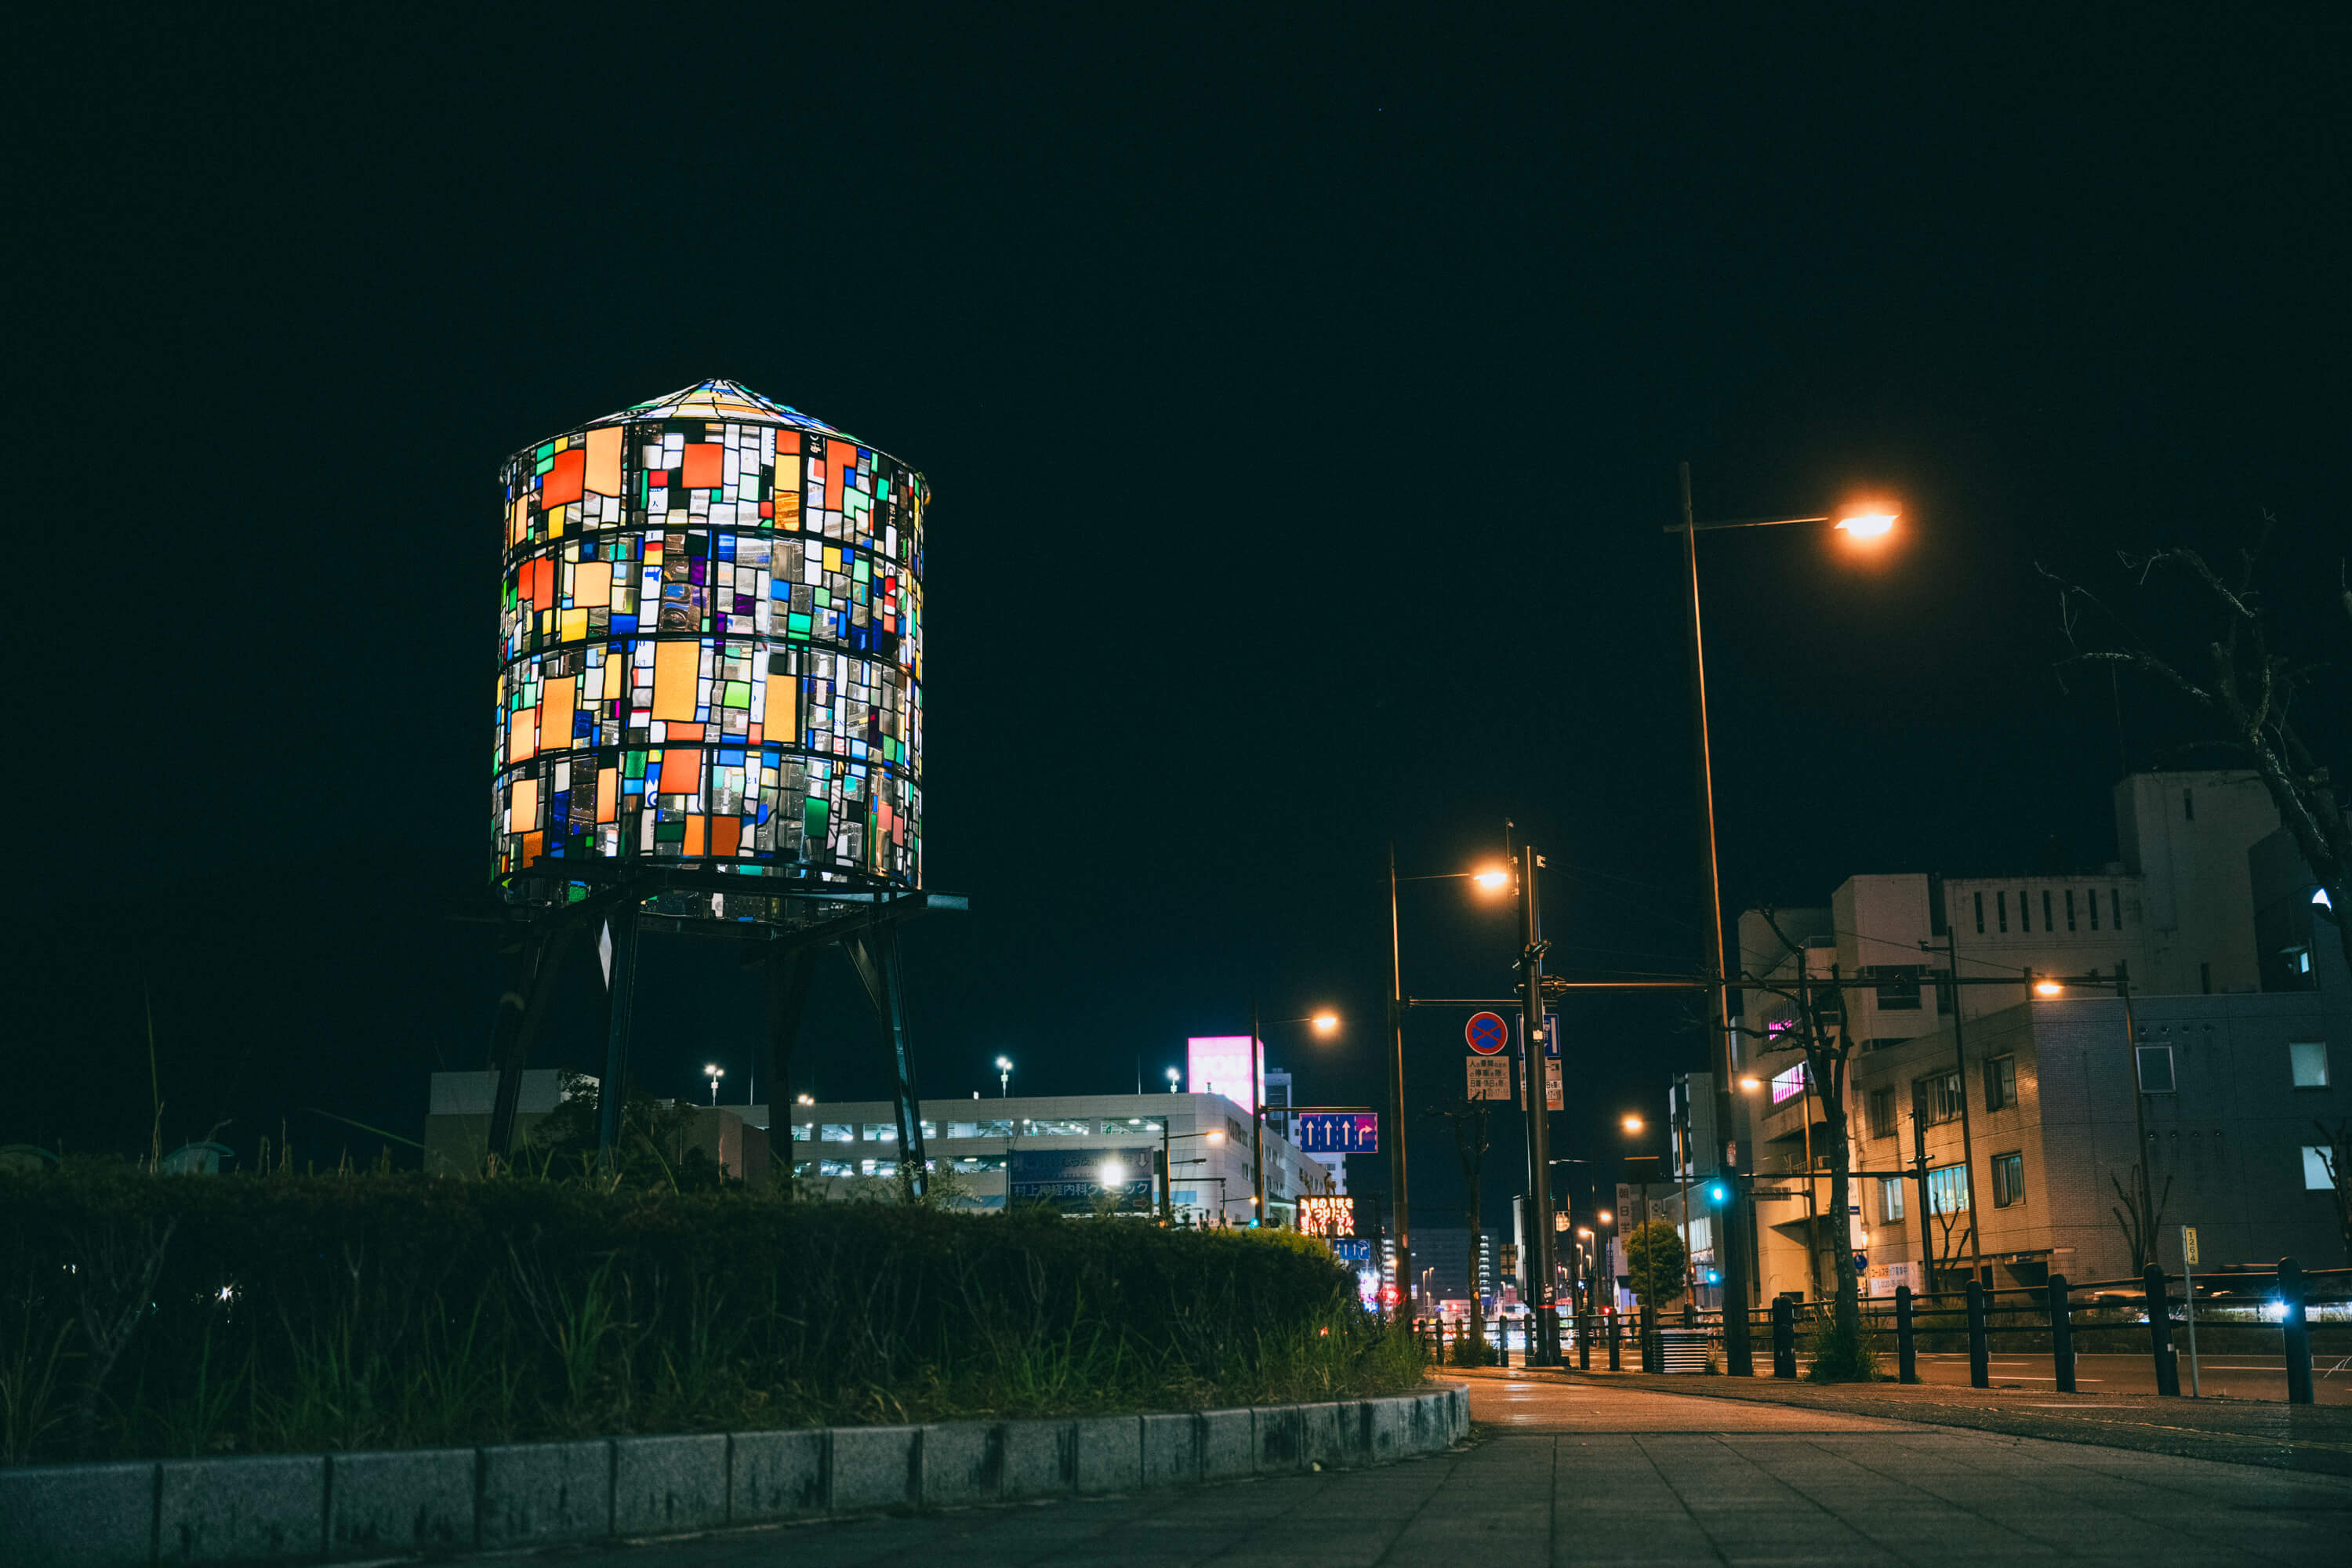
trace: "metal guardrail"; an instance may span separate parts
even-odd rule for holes
[[[2077,1330],[2111,1332],[2145,1327],[2159,1395],[2179,1394],[2179,1354],[2172,1331],[2179,1326],[2189,1339],[2193,1394],[2197,1389],[2195,1331],[2199,1327],[2236,1331],[2277,1328],[2291,1404],[2312,1404],[2315,1398],[2307,1309],[2317,1301],[2352,1301],[2352,1268],[2304,1271],[2291,1257],[2271,1270],[2242,1270],[2197,1277],[2198,1300],[2188,1300],[2179,1289],[2180,1281],[2153,1265],[2138,1279],[2074,1283],[2055,1274],[2042,1286],[1991,1289],[1971,1280],[1960,1290],[1919,1293],[1900,1286],[1893,1296],[1864,1299],[1864,1321],[1895,1338],[1899,1382],[1919,1384],[1916,1359],[1921,1335],[1962,1337],[1969,1356],[1971,1387],[1989,1388],[1990,1351],[1996,1337],[2022,1337],[2047,1343],[2059,1392],[2076,1393],[2074,1335]],[[1769,1333],[1773,1377],[1797,1377],[1797,1332],[1800,1322],[1822,1322],[1834,1310],[1834,1301],[1784,1298],[1747,1313],[1751,1328]],[[1723,1314],[1685,1310],[1682,1325],[1658,1324],[1645,1309],[1636,1333],[1643,1371],[1681,1370],[1686,1352],[1667,1367],[1660,1334],[1702,1333],[1709,1343],[1719,1338]],[[2274,1325],[2203,1316],[2197,1308],[2248,1284],[2279,1310]],[[1609,1314],[1604,1320],[1578,1317],[1575,1339],[1579,1363],[1589,1368],[1592,1349],[1605,1342],[1611,1371],[1619,1369],[1622,1317]]]

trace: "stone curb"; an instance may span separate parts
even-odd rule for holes
[[[1469,1432],[1467,1384],[1456,1384],[1417,1394],[1360,1401],[1127,1416],[651,1436],[401,1451],[0,1468],[0,1560],[16,1568],[192,1568],[196,1564],[332,1562],[506,1550],[566,1542],[677,1534],[736,1525],[1061,1496],[1084,1496],[1375,1463],[1447,1449]]]

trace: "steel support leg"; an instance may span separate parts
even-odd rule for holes
[[[625,1092],[638,938],[634,905],[615,911],[609,921],[613,946],[610,980],[607,989],[608,1020],[603,1079],[600,1086],[599,1156],[608,1170],[615,1163]]]

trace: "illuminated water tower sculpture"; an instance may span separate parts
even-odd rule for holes
[[[828,425],[728,381],[709,381],[600,418],[516,453],[503,467],[503,584],[493,769],[493,875],[513,937],[519,981],[503,1003],[492,1056],[499,1076],[490,1148],[510,1150],[519,1081],[568,952],[593,935],[610,1003],[604,1084],[625,1082],[637,938],[647,931],[722,936],[759,944],[768,973],[771,1103],[791,1105],[790,1050],[819,947],[842,945],[875,1005],[898,1090],[900,1150],[919,1185],[924,1160],[905,1026],[896,928],[908,915],[965,901],[922,892],[922,566],[928,487],[919,472]],[[622,1094],[604,1095],[603,1145],[613,1147]]]

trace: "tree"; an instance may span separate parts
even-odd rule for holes
[[[1483,1306],[1478,1277],[1483,1228],[1481,1171],[1489,1145],[1488,1120],[1490,1101],[1459,1100],[1433,1105],[1424,1115],[1444,1117],[1451,1124],[1468,1196],[1466,1217],[1469,1230],[1470,1306],[1471,1343],[1478,1364],[1483,1364],[1484,1347]]]
[[[530,1129],[527,1142],[530,1163],[551,1176],[594,1174],[622,1188],[648,1187],[687,1191],[717,1190],[732,1179],[707,1151],[688,1142],[698,1109],[677,1101],[659,1100],[638,1090],[624,1097],[613,1167],[604,1173],[598,1160],[602,1088],[595,1079],[565,1071],[558,1104]]]
[[[2330,1182],[2347,1262],[2352,1264],[2352,1121],[2340,1119],[2333,1129],[2315,1120],[2314,1123],[2320,1136],[2319,1156]]]
[[[1845,1226],[1851,1203],[1849,1125],[1845,1104],[1847,1068],[1853,1043],[1847,1030],[1846,984],[1833,964],[1824,985],[1807,973],[1806,947],[1781,931],[1771,909],[1760,910],[1785,951],[1800,956],[1796,976],[1743,974],[1740,984],[1781,999],[1790,1009],[1790,1030],[1805,1057],[1806,1082],[1821,1107],[1831,1168],[1830,1223],[1833,1231],[1831,1248],[1835,1285],[1833,1318],[1837,1343],[1859,1346],[1864,1341],[1859,1312],[1859,1284]]]
[[[2123,578],[2158,631],[2148,635],[2092,590],[2041,566],[2042,574],[2060,586],[2063,627],[2075,651],[2064,663],[2133,670],[2182,699],[2206,731],[2206,742],[2249,767],[2261,781],[2305,862],[2326,892],[2347,964],[2352,967],[2352,833],[2310,721],[2341,721],[2340,671],[2321,687],[2330,661],[2313,659],[2308,649],[2326,639],[2326,626],[2352,634],[2352,584],[2338,560],[2340,620],[2332,613],[2288,621],[2265,586],[2264,559],[2276,522],[2266,514],[2259,536],[2227,580],[2196,550],[2180,545],[2147,553],[2116,552]]]
[[[1681,1237],[1674,1226],[1663,1221],[1645,1221],[1625,1235],[1623,1242],[1632,1290],[1643,1307],[1662,1307],[1678,1299],[1684,1291],[1688,1258]]]
[[[2173,1178],[2168,1173],[2162,1191],[2145,1203],[2141,1195],[2148,1190],[2142,1177],[2142,1168],[2135,1163],[2130,1173],[2134,1179],[2128,1187],[2111,1173],[2110,1181],[2116,1191],[2119,1204],[2111,1210],[2132,1254],[2134,1273],[2140,1273],[2156,1259],[2156,1243]],[[2152,1212],[2144,1212],[2152,1201]]]

